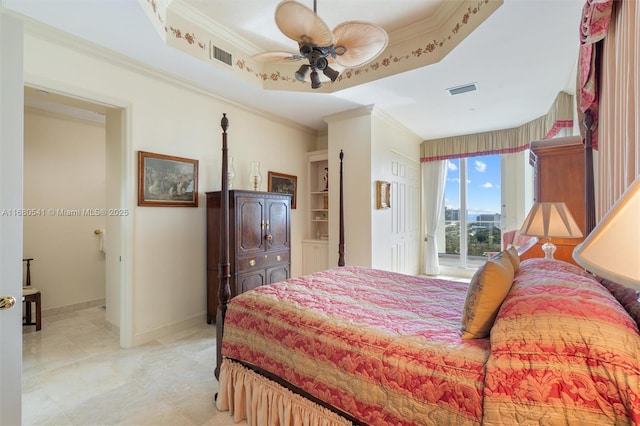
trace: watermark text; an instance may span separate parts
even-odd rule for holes
[[[55,208],[23,208],[21,209],[2,209],[0,213],[1,217],[106,217],[129,216],[129,209],[98,208],[85,208],[77,209]]]

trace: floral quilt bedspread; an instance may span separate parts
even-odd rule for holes
[[[478,424],[482,423],[485,364],[490,353],[488,339],[472,341],[461,339],[459,328],[468,283],[425,278],[355,267],[342,267],[271,285],[241,295],[231,300],[227,312],[222,352],[223,356],[248,363],[273,373],[368,425],[458,424]]]
[[[522,262],[511,289],[501,307],[491,332],[491,355],[487,363],[484,423],[488,425],[507,424],[540,424],[601,425],[640,424],[640,334],[634,321],[604,287],[577,267],[563,262],[541,259],[531,259]]]

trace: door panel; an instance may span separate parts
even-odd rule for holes
[[[394,155],[391,161],[392,180],[391,197],[391,231],[388,243],[391,249],[391,271],[414,275],[419,272],[420,261],[420,171],[419,166],[398,155]]]
[[[23,221],[19,213],[23,206],[23,145],[24,133],[23,129],[24,115],[23,46],[23,25],[20,20],[0,12],[0,48],[2,55],[0,62],[0,85],[2,92],[0,99],[0,141],[2,141],[2,153],[0,157],[0,209],[5,210],[0,222],[0,297],[13,296],[17,302],[13,307],[0,311],[0,381],[0,425],[21,425],[21,407],[22,389],[21,385],[22,361],[22,302],[22,243]]]

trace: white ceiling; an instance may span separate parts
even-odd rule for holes
[[[573,93],[578,44],[578,31],[583,0],[508,0],[439,63],[330,93],[307,93],[264,89],[164,44],[137,0],[4,0],[4,9],[26,16],[190,81],[211,92],[291,120],[321,132],[327,130],[323,117],[366,105],[373,105],[405,126],[424,139],[428,139],[514,127],[545,114],[560,90]],[[260,50],[296,50],[296,43],[279,33],[272,15],[279,0],[174,0],[210,14],[228,30]],[[363,20],[381,25],[391,34],[434,12],[440,0],[318,0],[318,13],[330,28],[346,20]],[[476,82],[478,91],[451,97],[445,89]],[[299,0],[312,9],[313,0]]]

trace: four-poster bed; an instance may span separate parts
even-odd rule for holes
[[[342,152],[340,156],[340,224],[339,267],[252,290],[230,300],[228,246],[228,238],[221,237],[220,287],[217,321],[217,363],[215,374],[220,383],[216,407],[231,411],[236,421],[247,419],[250,425],[279,424],[341,425],[354,424],[517,424],[525,422],[592,424],[615,423],[640,424],[640,336],[638,326],[620,303],[589,274],[574,265],[546,259],[529,259],[521,262],[515,250],[505,250],[484,264],[469,284],[344,265]],[[226,179],[228,119],[223,116],[222,193],[228,192]],[[221,235],[228,231],[227,214],[221,214]]]

